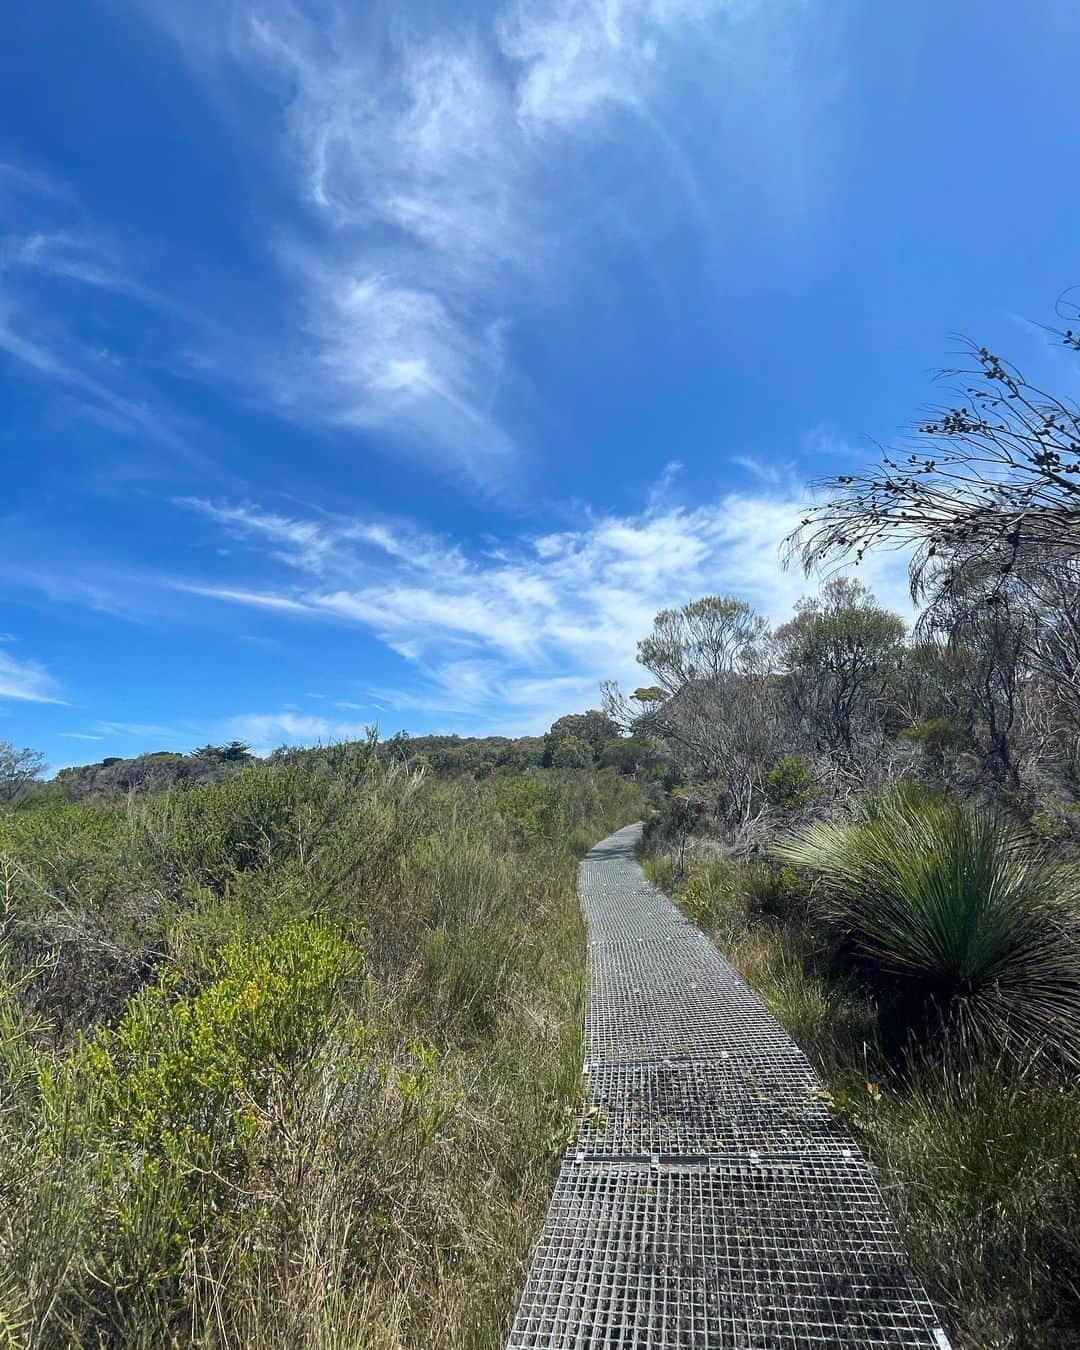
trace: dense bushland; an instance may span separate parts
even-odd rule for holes
[[[578,1086],[583,958],[572,862],[595,839],[641,813],[633,781],[612,772],[534,770],[439,779],[365,744],[242,763],[219,781],[78,803],[45,790],[0,813],[0,1076],[0,1336],[14,1344],[484,1346],[497,1343],[512,1308]]]
[[[960,402],[924,421],[919,450],[835,480],[789,544],[808,570],[883,546],[909,547],[918,620],[910,629],[852,577],[832,574],[776,628],[739,597],[709,596],[660,612],[637,652],[651,683],[556,721],[544,737],[429,737],[275,755],[255,764],[242,744],[105,761],[36,787],[40,758],[0,745],[0,1335],[18,1343],[481,1347],[499,1343],[578,1084],[582,949],[571,862],[587,843],[651,807],[643,855],[648,871],[707,929],[823,1071],[834,1103],[875,1161],[917,1267],[962,1347],[1080,1347],[1080,409],[1034,388],[990,351],[974,347]]]

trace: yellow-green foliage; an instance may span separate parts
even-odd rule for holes
[[[360,968],[360,952],[331,928],[316,922],[294,922],[269,935],[235,935],[227,941],[201,988],[185,996],[176,977],[167,977],[135,994],[116,1027],[102,1027],[76,1048],[58,1068],[43,1071],[44,1097],[55,1116],[74,1097],[96,1097],[99,1109],[117,1135],[138,1149],[207,1166],[240,1162],[275,1085],[310,1071],[312,1060],[330,1034],[342,1034],[347,1008],[342,996],[343,986]],[[355,1036],[355,1021],[346,1029]]]
[[[330,1067],[339,1080],[360,1081],[366,1073],[365,1030],[343,997],[359,970],[360,955],[354,945],[324,924],[293,921],[272,934],[234,936],[226,942],[200,988],[186,994],[172,973],[134,996],[116,1027],[102,1026],[57,1062],[43,1056],[39,1074],[43,1150],[60,1165],[77,1163],[91,1149],[97,1158],[92,1183],[85,1194],[84,1223],[99,1234],[89,1265],[93,1292],[82,1315],[105,1326],[124,1314],[108,1291],[138,1269],[143,1298],[169,1303],[168,1281],[182,1279],[189,1252],[196,1243],[234,1241],[262,1217],[244,1194],[252,1178],[264,1173],[276,1129],[301,1125],[304,1103],[320,1075]]]
[[[789,754],[781,757],[765,777],[764,786],[766,796],[771,804],[782,809],[796,811],[807,805],[816,793],[816,785],[804,755]]]
[[[500,779],[495,786],[495,803],[497,811],[511,834],[517,841],[526,844],[552,840],[568,830],[569,822],[556,785],[546,777],[515,776]]]
[[[0,813],[0,887],[6,935],[0,955],[0,1329],[15,1344],[483,1347],[501,1341],[571,1117],[579,1070],[584,948],[574,888],[574,860],[583,846],[641,814],[635,786],[614,773],[547,773],[429,781],[358,746],[249,767],[224,781],[124,803],[74,807],[45,797],[33,810]]]

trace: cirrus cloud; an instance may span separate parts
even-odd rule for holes
[[[182,503],[249,548],[250,582],[239,585],[234,578],[174,579],[172,587],[203,599],[262,609],[283,619],[350,625],[365,629],[405,660],[407,676],[393,689],[373,688],[365,692],[399,711],[419,710],[473,720],[477,725],[535,731],[569,705],[595,703],[601,679],[637,680],[636,645],[660,609],[709,593],[737,594],[777,622],[786,617],[808,583],[778,565],[778,543],[805,509],[795,497],[732,493],[694,508],[653,502],[637,514],[590,514],[573,528],[530,536],[474,553],[409,524],[330,517],[288,517],[255,506],[188,499]],[[869,560],[860,573],[887,605],[909,614],[904,558],[884,554]]]
[[[31,660],[20,660],[5,652],[0,650],[0,702],[8,700],[37,703],[63,703],[57,681],[39,664]]]

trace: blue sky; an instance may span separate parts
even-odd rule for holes
[[[807,479],[848,468],[917,417],[959,330],[1003,348],[1037,377],[1069,379],[1034,325],[1080,277],[1075,96],[1080,10],[1072,1],[880,5],[858,0],[508,0],[504,3],[308,3],[301,0],[35,0],[0,17],[0,447],[3,456],[0,738],[41,747],[55,765],[240,736],[260,748],[382,729],[539,732],[559,713],[596,704],[600,678],[635,680],[634,646],[658,608],[709,592],[738,592],[781,620],[804,585],[777,568],[777,542],[797,515]],[[878,559],[866,575],[897,606],[905,594],[899,560]]]

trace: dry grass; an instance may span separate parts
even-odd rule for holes
[[[504,1335],[569,1124],[579,1077],[583,955],[573,865],[583,846],[638,814],[636,791],[614,775],[531,773],[487,780],[426,781],[380,763],[361,746],[251,769],[234,779],[128,805],[72,808],[58,802],[0,816],[0,876],[6,879],[0,1046],[0,1338],[29,1347],[61,1344],[349,1347],[490,1347]]]

